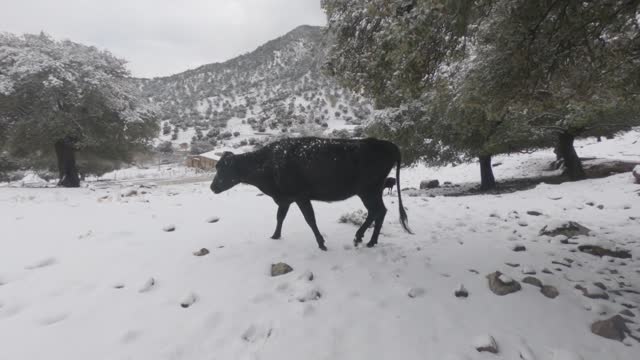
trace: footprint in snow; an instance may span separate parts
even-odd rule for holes
[[[156,282],[154,278],[149,278],[143,285],[139,290],[140,293],[142,293],[150,291],[156,284]]]
[[[271,326],[259,326],[252,324],[247,328],[241,336],[241,339],[249,343],[253,343],[260,340],[266,340],[272,335],[273,330]]]
[[[45,317],[38,321],[41,325],[46,326],[52,325],[62,321],[66,319],[69,315],[65,313],[59,313],[61,314],[56,314],[48,316]]]
[[[137,340],[141,335],[141,332],[133,330],[129,330],[122,335],[120,339],[120,342],[124,344],[128,344],[133,342]]]
[[[25,266],[25,269],[32,270],[49,266],[56,264],[57,262],[56,258],[52,257],[48,257],[40,260],[37,262],[31,265]]]

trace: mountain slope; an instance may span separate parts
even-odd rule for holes
[[[178,142],[190,141],[192,136],[198,141],[213,145],[235,138],[249,141],[248,137],[256,133],[305,132],[357,126],[373,111],[370,102],[342,87],[333,79],[322,73],[321,67],[329,45],[323,27],[301,26],[283,36],[268,42],[252,52],[221,63],[210,64],[169,77],[140,80],[140,85],[145,95],[162,108],[164,115],[164,125],[163,139],[171,138]]]

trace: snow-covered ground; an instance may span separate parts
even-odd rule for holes
[[[336,203],[314,203],[318,224],[330,251],[318,251],[312,234],[298,210],[293,206],[284,224],[283,240],[268,239],[275,227],[276,204],[253,187],[241,185],[220,195],[211,194],[208,182],[130,189],[119,188],[43,189],[2,188],[0,196],[0,359],[20,360],[59,359],[477,359],[637,360],[640,343],[628,336],[622,343],[592,334],[590,324],[627,310],[631,335],[640,337],[640,188],[629,172],[602,179],[555,185],[541,184],[534,189],[510,194],[457,197],[403,197],[415,235],[405,234],[398,223],[397,197],[385,196],[388,213],[377,248],[353,248],[354,225],[337,223],[341,214],[364,208],[356,198]],[[458,182],[477,179],[477,167],[469,164],[465,173],[462,167],[439,169],[412,168],[402,172],[402,185],[415,186],[417,180],[431,177]],[[569,240],[538,235],[543,226],[573,220],[591,229],[591,234]],[[546,158],[544,153],[502,158],[496,177],[527,174],[528,159]],[[491,292],[486,275],[497,271],[521,283],[521,290],[501,297]],[[630,250],[631,259],[602,258],[577,250],[577,246],[586,244]],[[591,146],[610,145],[610,157],[635,156],[629,139],[616,145],[610,139]],[[545,297],[537,287],[521,282],[525,276],[534,276],[560,293],[553,299]],[[287,262],[294,271],[274,278],[269,274],[272,263]],[[474,347],[489,343],[495,338],[499,353],[478,352]],[[607,294],[608,300],[585,297],[575,286],[580,285],[593,294]],[[459,298],[453,294],[463,286],[469,297]],[[193,254],[203,247],[210,251],[202,257]],[[590,156],[588,145],[579,151],[581,156]],[[513,251],[520,244],[525,251]]]

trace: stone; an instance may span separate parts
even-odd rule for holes
[[[552,274],[554,273],[547,268],[545,268],[540,272],[547,274]]]
[[[462,283],[454,293],[455,297],[460,298],[467,298],[469,295],[468,291],[465,288]]]
[[[623,309],[625,310],[620,311],[620,314],[630,317],[635,317],[635,315],[632,311],[628,309]]]
[[[555,226],[547,225],[542,228],[539,233],[540,235],[544,235],[552,237],[560,235],[564,235],[568,238],[570,238],[582,235],[588,235],[591,231],[590,229],[576,222],[572,221],[566,222]]]
[[[536,270],[533,267],[529,266],[524,266],[522,269],[522,273],[528,275],[534,275],[536,274]]]
[[[627,250],[612,250],[604,248],[600,246],[594,245],[578,245],[578,250],[585,253],[600,257],[606,256],[625,259],[631,258],[631,253]]]
[[[549,285],[543,285],[541,289],[541,293],[548,298],[549,298],[553,299],[559,295],[559,293],[557,289],[553,286]]]
[[[594,282],[593,285],[603,290],[606,290],[607,289],[605,285],[601,282]]]
[[[217,223],[220,219],[219,217],[213,216],[208,218],[207,218],[206,222],[209,223]]]
[[[432,179],[428,180],[424,180],[420,182],[420,189],[431,189],[439,187],[439,180],[435,179]]]
[[[521,265],[517,263],[506,262],[505,264],[511,267],[518,267]]]
[[[497,271],[488,275],[487,276],[490,290],[497,295],[502,296],[519,291],[521,287],[520,283],[510,278],[505,276],[501,272]]]
[[[538,287],[538,288],[542,288],[543,285],[542,281],[535,277],[531,276],[528,276],[522,279],[523,284],[524,283]]]
[[[187,295],[184,300],[181,301],[180,306],[183,308],[188,308],[192,305],[197,301],[197,297],[196,294],[192,293],[191,293]]]
[[[526,247],[525,246],[520,244],[517,244],[513,246],[512,249],[514,252],[519,252],[526,251]]]
[[[587,286],[586,288],[580,285],[575,285],[575,288],[582,292],[583,296],[593,299],[609,299],[609,295],[603,290],[597,287],[593,286]]]
[[[531,211],[527,211],[527,214],[531,216],[539,216],[543,215],[542,213],[538,211],[530,210]]]
[[[168,225],[164,226],[162,230],[166,232],[171,232],[175,231],[176,228],[175,225],[169,224],[171,225]]]
[[[498,346],[494,338],[490,335],[482,335],[474,338],[473,343],[474,348],[479,352],[489,352],[494,354],[498,354]]]
[[[613,340],[621,341],[626,338],[626,334],[631,333],[627,326],[624,318],[620,315],[616,315],[608,319],[594,322],[591,326],[591,330],[594,334]]]
[[[604,205],[601,204],[596,207],[601,210],[604,209]]]
[[[271,276],[273,277],[283,275],[293,271],[293,268],[287,264],[282,262],[278,262],[280,263],[272,264],[271,267]]]
[[[206,248],[201,248],[200,250],[193,252],[193,255],[196,256],[201,257],[199,256],[204,256],[210,253],[210,251]]]

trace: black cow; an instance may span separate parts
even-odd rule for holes
[[[389,190],[389,194],[391,194],[393,187],[396,186],[396,179],[392,177],[387,177],[384,183],[384,188],[388,189]]]
[[[329,139],[307,137],[303,138],[289,138],[271,143],[256,151],[237,155],[230,152],[224,152],[216,165],[217,172],[211,184],[211,190],[217,194],[227,190],[240,183],[253,185],[272,198],[278,206],[276,229],[271,238],[278,239],[281,235],[282,225],[291,203],[296,203],[314,234],[320,249],[326,250],[324,240],[317,227],[311,201],[315,200],[328,202],[344,200],[355,195],[359,196],[367,209],[368,215],[364,223],[356,232],[354,242],[356,246],[361,242],[367,228],[375,221],[374,231],[367,246],[372,247],[376,244],[386,212],[382,196],[385,179],[395,164],[397,167],[396,172],[399,208],[401,224],[406,231],[411,233],[407,223],[407,215],[402,204],[399,179],[401,156],[398,147],[391,142],[369,138],[361,140]]]

